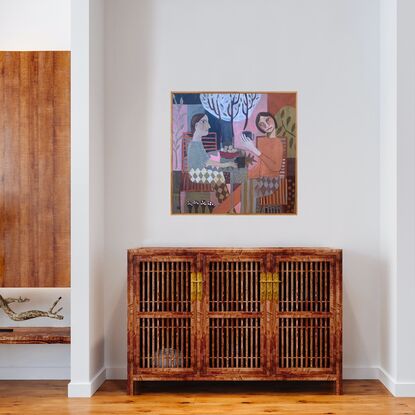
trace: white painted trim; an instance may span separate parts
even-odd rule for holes
[[[408,382],[400,382],[395,384],[395,391],[394,396],[399,397],[415,397],[415,384],[413,381],[412,383]]]
[[[0,380],[70,380],[70,366],[66,367],[0,367]]]
[[[386,370],[380,367],[379,370],[379,379],[388,390],[396,397],[415,397],[415,382],[399,382],[394,379]]]
[[[395,396],[396,396],[396,382],[390,374],[386,371],[383,368],[379,367],[379,374],[378,378],[387,389]]]
[[[94,377],[90,382],[70,382],[68,386],[68,398],[80,398],[87,397],[85,398],[91,397],[106,380],[106,369],[104,366]]]
[[[106,372],[107,376],[107,379],[114,380],[123,380],[127,379],[127,368],[125,367],[109,367],[111,368],[107,368]]]
[[[89,197],[90,193],[89,180],[90,163],[89,154],[89,59],[89,0],[71,0],[71,220],[71,356],[71,382],[67,391],[74,396],[88,396],[91,389],[91,359],[93,323],[91,324],[93,312],[91,304],[93,293],[90,289],[90,216]]]

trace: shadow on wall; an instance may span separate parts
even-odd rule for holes
[[[127,332],[127,295],[126,291],[127,271],[127,249],[138,245],[142,235],[146,232],[146,216],[151,213],[145,211],[145,187],[152,173],[148,162],[149,156],[148,140],[150,133],[156,127],[150,125],[149,109],[153,45],[153,6],[151,0],[112,0],[106,2],[105,41],[106,46],[105,67],[105,135],[105,214],[107,219],[105,223],[105,282],[106,286],[105,301],[107,305],[105,309],[106,339],[106,362],[120,366],[126,366]]]
[[[372,366],[379,366],[379,357],[372,352],[379,349],[376,345],[379,340],[379,328],[378,321],[380,300],[381,278],[380,272],[382,268],[378,257],[364,255],[359,252],[347,249],[343,249],[343,361],[345,367],[349,366],[349,362],[361,362],[362,366],[367,366],[369,361]],[[371,327],[371,332],[365,331],[365,327]],[[367,292],[375,287],[373,292]],[[365,275],[363,280],[361,275]]]

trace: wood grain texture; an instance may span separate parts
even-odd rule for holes
[[[140,248],[128,251],[129,286],[128,377],[128,393],[132,395],[136,381],[175,380],[321,380],[336,382],[336,394],[342,393],[342,329],[341,280],[342,250],[322,248],[227,248]],[[191,281],[191,310],[186,309],[185,297],[179,295],[180,289]],[[186,346],[190,335],[191,341],[191,364],[187,365],[188,352]]]
[[[40,381],[0,381],[0,412],[11,415],[66,414],[88,414],[92,415],[105,414],[138,414],[177,415],[190,414],[194,415],[227,414],[249,415],[258,414],[286,414],[381,415],[414,414],[415,398],[394,398],[379,381],[372,380],[344,381],[344,395],[331,395],[333,386],[327,383],[311,382],[306,383],[298,382],[268,382],[254,383],[250,382],[226,383],[201,382],[195,383],[181,382],[173,383],[155,382],[142,384],[140,396],[125,396],[125,381],[106,381],[91,399],[67,399],[67,381]]]
[[[70,344],[70,327],[11,327],[14,332],[0,332],[0,344],[54,344],[58,343],[63,344]]]
[[[70,287],[70,52],[45,52],[0,52],[0,287]]]

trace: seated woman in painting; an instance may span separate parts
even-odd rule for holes
[[[191,122],[191,126],[192,140],[189,144],[187,150],[187,156],[190,179],[192,182],[203,183],[211,183],[216,193],[217,198],[220,203],[227,198],[229,194],[224,175],[219,169],[222,168],[235,168],[238,166],[233,162],[221,162],[219,158],[208,154],[205,149],[202,142],[202,138],[208,134],[210,126],[208,118],[206,114],[201,113],[193,115]],[[200,170],[205,169],[203,173]]]
[[[255,189],[256,197],[266,196],[273,193],[279,186],[279,177],[283,159],[283,145],[281,139],[277,137],[276,133],[277,125],[275,118],[270,112],[259,112],[256,118],[256,125],[259,131],[266,136],[258,136],[256,140],[256,144],[246,135],[242,133],[241,142],[242,147],[254,154],[257,158],[257,162],[255,166],[248,171],[248,179],[255,179]]]

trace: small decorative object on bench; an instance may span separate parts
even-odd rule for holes
[[[54,302],[48,311],[36,310],[31,310],[19,313],[16,312],[10,308],[10,304],[15,303],[24,303],[30,301],[28,298],[24,298],[20,297],[16,298],[5,298],[0,295],[0,307],[6,314],[9,318],[15,321],[22,321],[31,319],[35,318],[44,317],[61,320],[65,317],[58,312],[62,311],[62,307],[57,310],[54,309],[63,297],[60,297]]]
[[[318,380],[334,381],[338,395],[342,390],[342,250],[317,248],[272,248],[250,249],[188,248],[141,248],[129,250],[128,320],[128,394],[134,393],[134,382],[148,380]]]
[[[66,344],[70,343],[70,327],[5,327],[0,329],[0,344],[52,344],[57,343]],[[64,316],[60,314],[62,307],[56,309],[59,302],[61,301],[62,297],[58,298],[47,311],[39,310],[30,310],[21,312],[17,312],[10,307],[10,304],[17,303],[25,303],[31,300],[27,298],[19,297],[5,297],[0,294],[0,307],[11,320],[16,321],[24,321],[42,317],[63,320]]]

